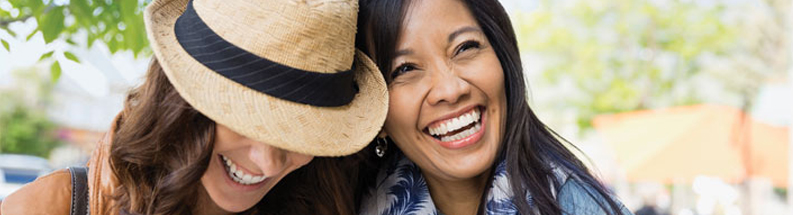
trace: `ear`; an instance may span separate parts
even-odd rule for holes
[[[388,135],[384,128],[382,129],[381,129],[377,136],[379,138],[384,138],[388,136]]]

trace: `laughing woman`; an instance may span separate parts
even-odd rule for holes
[[[356,210],[340,158],[314,158],[314,156],[342,156],[357,152],[376,136],[387,112],[386,86],[380,73],[371,61],[354,48],[357,1],[351,0],[271,1],[228,0],[155,0],[146,9],[145,22],[155,55],[143,84],[130,93],[121,112],[109,132],[93,154],[86,175],[84,167],[61,170],[38,179],[5,199],[2,206],[2,215],[31,214],[266,214],[351,214]]]
[[[368,192],[364,193],[361,214],[631,214],[604,185],[599,182],[554,133],[537,118],[526,101],[526,86],[515,35],[508,17],[501,5],[495,0],[360,0],[358,47],[374,59],[387,80],[390,102],[384,129],[376,143],[377,154],[382,156],[379,171]],[[398,150],[387,146],[393,142]]]

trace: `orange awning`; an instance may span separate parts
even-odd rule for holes
[[[601,116],[596,117],[593,122],[596,129],[603,137],[607,145],[612,146],[618,161],[626,171],[629,181],[651,181],[670,183],[677,181],[690,182],[697,176],[702,175],[719,177],[730,182],[740,182],[748,176],[756,176],[770,178],[775,186],[782,187],[787,186],[788,146],[788,133],[786,127],[778,127],[755,121],[736,108],[726,106],[708,105],[696,105],[658,110],[649,110]]]

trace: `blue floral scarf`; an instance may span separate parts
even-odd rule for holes
[[[433,215],[442,214],[435,206],[432,200],[425,180],[418,166],[399,152],[391,160],[386,162],[377,177],[375,186],[369,189],[362,202],[361,214],[392,215]],[[517,208],[513,201],[513,195],[507,174],[505,161],[501,160],[497,165],[487,198],[485,213],[489,215],[518,214]],[[527,194],[526,199],[530,206],[534,204],[531,195]]]

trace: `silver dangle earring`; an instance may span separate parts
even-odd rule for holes
[[[377,156],[382,158],[384,156],[388,146],[388,143],[386,139],[378,137],[376,140],[377,144],[375,148],[375,152]]]

